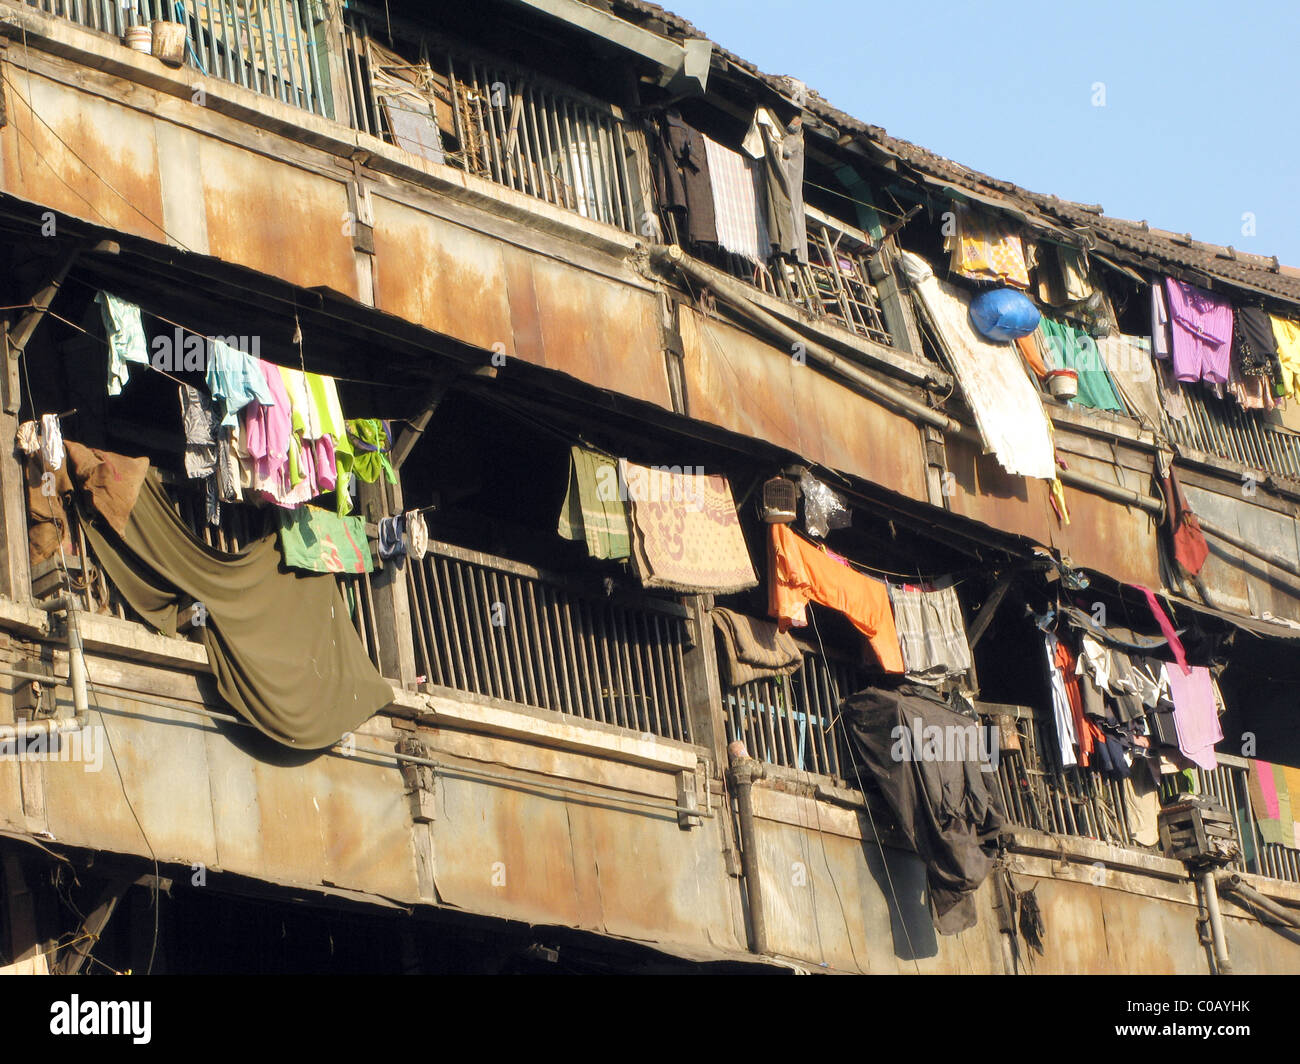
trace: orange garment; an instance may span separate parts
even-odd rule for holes
[[[777,619],[780,631],[786,631],[792,626],[806,626],[806,603],[813,601],[841,612],[862,632],[884,671],[902,674],[904,666],[886,585],[854,570],[794,533],[786,524],[771,524],[769,543],[769,615]]]
[[[1081,767],[1088,767],[1095,744],[1092,730],[1083,710],[1076,669],[1076,656],[1059,638],[1056,642],[1055,663],[1061,672],[1074,726],[1078,751],[1078,762]]]
[[[1044,379],[1048,371],[1040,352],[1035,332],[1025,336],[1016,338],[1015,343],[1022,357],[1031,370],[1040,381]]]

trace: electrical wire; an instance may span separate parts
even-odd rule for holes
[[[36,111],[30,100],[30,66],[28,66],[29,89],[27,97],[23,97],[7,74],[0,67],[0,77],[27,107],[30,115],[46,129],[83,167],[137,214],[183,250],[192,253],[192,249],[143,211],[129,198],[120,191],[81,156]],[[51,171],[58,173],[25,133],[19,130],[20,134]],[[96,213],[107,222],[110,221],[96,208]],[[83,195],[76,193],[85,202],[90,203]],[[24,54],[28,50],[24,42]]]
[[[915,947],[911,940],[903,910],[899,900],[881,838],[871,808],[870,798],[863,784],[856,760],[850,753],[849,762],[853,769],[859,792],[863,795],[863,803],[879,853],[886,880],[911,957],[919,975],[920,969]],[[815,615],[810,607],[809,612],[821,654],[821,658],[826,670],[836,705],[841,706],[843,701],[833,669],[830,667]],[[833,728],[838,717],[832,719]]]
[[[202,331],[172,320],[153,310],[141,307],[142,311],[151,317],[191,335],[199,337],[211,343],[216,339],[207,335]],[[394,388],[409,390],[409,385],[392,383],[377,380],[346,377],[330,374],[333,380],[372,386]],[[96,292],[103,290],[102,286],[94,284],[75,276],[70,275],[65,280]],[[62,318],[58,319],[89,335],[98,336]],[[146,362],[149,367],[168,376],[172,376]],[[298,342],[301,363],[301,341]],[[298,316],[295,312],[295,323]],[[172,380],[179,380],[173,376]]]
[[[100,714],[100,725],[117,773],[124,800],[139,830],[153,863],[154,876],[151,888],[154,914],[154,928],[149,960],[145,974],[151,974],[159,938],[159,860],[126,789],[124,776],[105,722],[102,709],[98,703],[98,695],[85,662],[84,649],[80,651],[87,687],[94,695],[94,707]],[[75,603],[69,598],[66,614],[70,632],[76,630],[78,637],[77,642],[79,646],[84,646],[79,630]],[[59,538],[59,562],[61,571],[72,587],[73,582],[63,547],[63,536]]]

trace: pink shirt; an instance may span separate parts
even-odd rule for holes
[[[1211,674],[1207,668],[1195,666],[1185,676],[1179,668],[1164,668],[1171,699],[1174,705],[1174,721],[1181,752],[1191,761],[1206,770],[1213,770],[1217,765],[1215,746],[1223,737],[1217,713],[1217,706]]]
[[[1233,315],[1231,304],[1208,292],[1172,278],[1165,278],[1170,328],[1173,366],[1178,381],[1204,380],[1220,384],[1227,383],[1229,374]]]
[[[259,359],[257,363],[276,405],[265,406],[255,400],[245,408],[245,448],[252,461],[252,487],[278,500],[285,492],[287,485],[287,459],[292,437],[290,401],[277,367]]]

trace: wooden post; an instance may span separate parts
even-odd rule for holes
[[[409,558],[400,556],[386,561],[371,575],[371,587],[374,598],[376,634],[379,646],[379,665],[382,675],[407,690],[414,690],[416,681],[415,654],[405,567],[415,563]],[[401,513],[403,506],[401,484],[389,485],[382,475],[374,484],[359,483],[359,499],[362,516],[367,523],[377,523],[380,519]]]
[[[7,923],[9,930],[9,942],[4,944],[9,963],[0,968],[0,974],[50,974],[48,956],[38,935],[34,898],[24,874],[23,865],[15,853],[5,853],[0,878],[4,888],[0,900],[7,908]]]
[[[712,605],[712,595],[696,595],[688,598],[690,645],[683,656],[688,694],[688,711],[693,741],[698,745],[707,748],[714,761],[715,771],[727,765],[727,740],[713,622],[709,612]]]
[[[5,361],[5,371],[1,380],[3,405],[0,411],[0,440],[6,441],[0,447],[0,560],[0,595],[15,601],[30,602],[32,597],[28,543],[26,486],[23,466],[14,444],[18,423],[17,413],[20,404],[19,362],[10,346],[8,323],[0,323],[0,355]]]

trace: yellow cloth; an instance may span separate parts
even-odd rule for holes
[[[1270,315],[1277,346],[1278,356],[1281,366],[1281,380],[1284,390],[1283,394],[1289,396],[1296,394],[1296,384],[1300,376],[1300,324],[1290,320]]]
[[[1027,290],[1030,284],[1028,265],[1023,241],[1013,224],[1001,218],[977,213],[960,207],[956,212],[957,225],[951,248],[952,254],[951,267],[957,273],[973,279],[996,280]]]
[[[1300,847],[1300,768],[1288,766],[1279,766],[1285,779],[1289,795],[1291,796],[1291,806],[1295,835],[1296,845]]]

